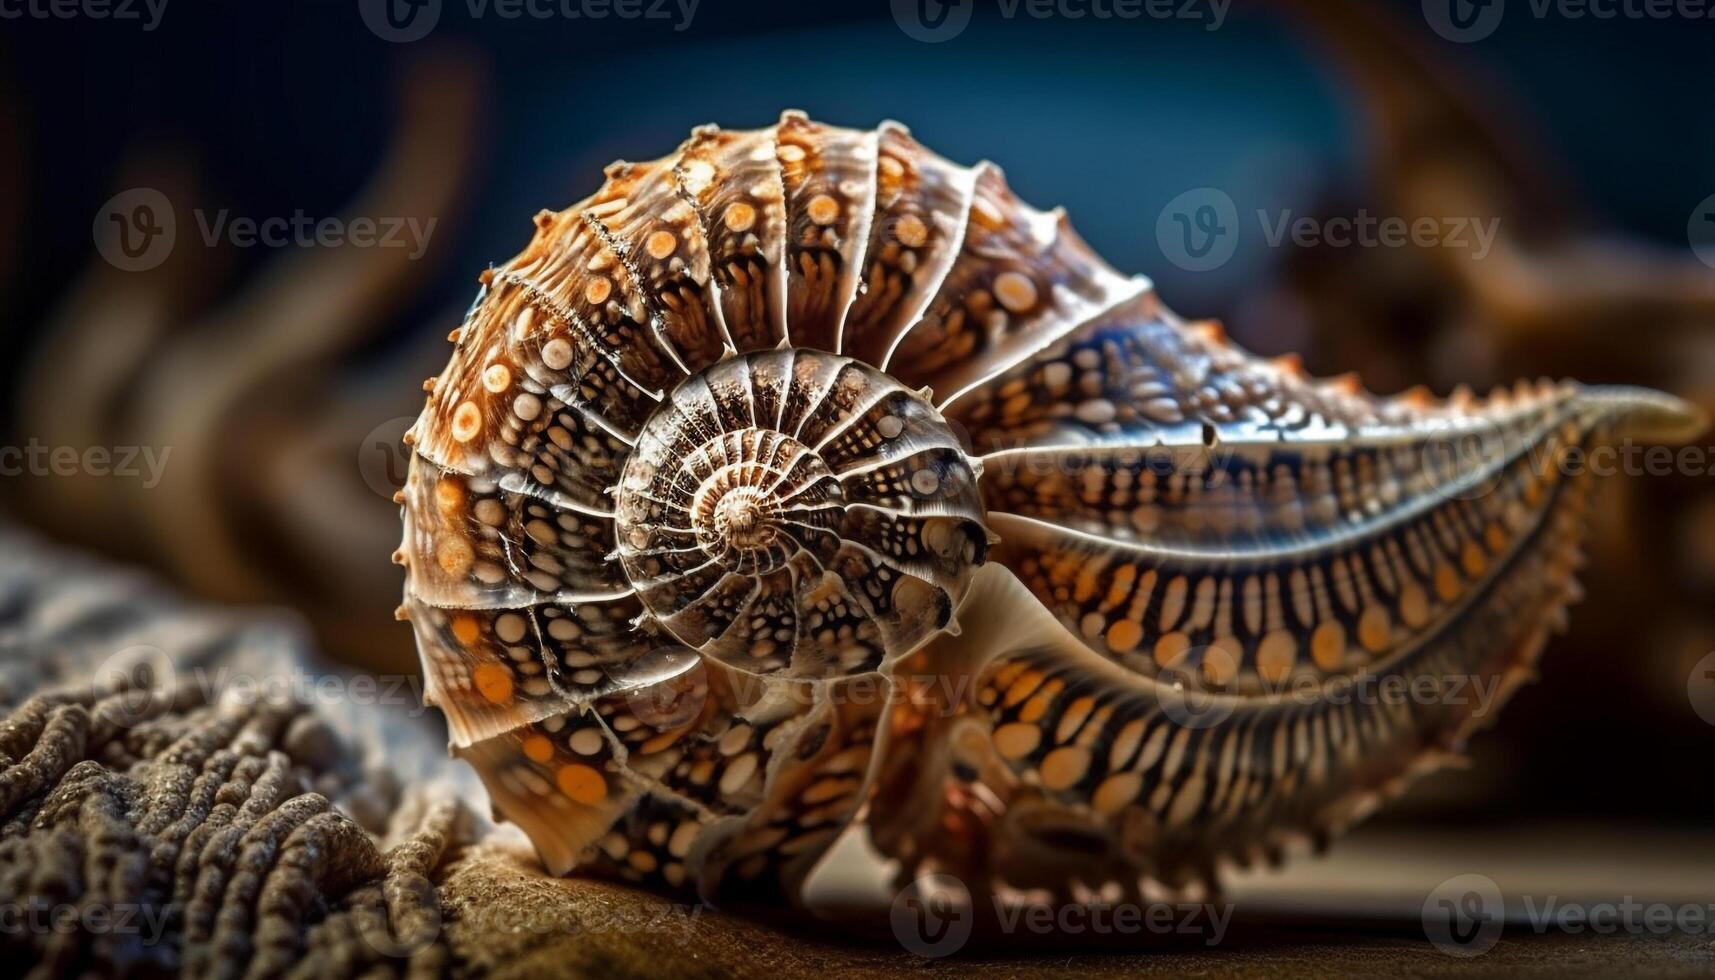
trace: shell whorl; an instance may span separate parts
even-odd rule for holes
[[[890,653],[904,653],[947,624],[988,544],[972,465],[950,429],[934,407],[880,372],[852,359],[791,347],[730,358],[678,386],[644,425],[619,481],[616,523],[620,561],[647,609],[680,641],[740,669],[816,677],[878,669]],[[842,608],[857,597],[865,609]]]
[[[1348,695],[1360,681],[1519,683],[1571,599],[1586,479],[1567,462],[1626,423],[1683,438],[1701,425],[1684,403],[1652,393],[1541,382],[1478,397],[1371,396],[1351,378],[1311,379],[1293,358],[1260,359],[1163,308],[1147,282],[1109,269],[1058,214],[1023,205],[992,164],[961,167],[930,153],[893,122],[868,132],[827,126],[792,112],[762,131],[699,129],[667,158],[612,165],[596,194],[560,212],[542,211],[526,250],[489,272],[407,442],[415,450],[403,494],[405,599],[433,702],[447,715],[454,751],[478,769],[499,814],[525,828],[552,872],[587,866],[668,888],[732,889],[805,902],[822,858],[848,828],[891,863],[896,888],[925,868],[955,869],[972,892],[1040,887],[1063,897],[1207,880],[1216,866],[1338,831],[1452,751],[1486,714],[1466,703],[1369,704]],[[1215,714],[1187,712],[1190,688],[1208,693]]]

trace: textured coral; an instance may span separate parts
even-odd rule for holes
[[[1,703],[8,703],[0,729],[0,898],[17,917],[0,934],[0,947],[38,976],[175,974],[196,977],[331,977],[370,972],[440,972],[446,957],[431,874],[472,831],[472,819],[449,783],[435,782],[433,738],[395,713],[329,699],[243,694],[288,689],[266,683],[314,670],[292,625],[223,616],[173,603],[136,580],[56,556],[9,532],[0,543]],[[403,791],[401,780],[420,780],[418,790]]]

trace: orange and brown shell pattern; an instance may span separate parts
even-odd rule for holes
[[[1572,598],[1588,478],[1570,463],[1593,443],[1623,437],[1685,439],[1702,424],[1683,402],[1652,392],[1537,381],[1478,397],[1372,396],[1351,379],[1313,380],[1290,358],[1261,360],[1163,307],[1147,280],[1114,272],[1054,213],[1019,202],[995,165],[956,166],[920,146],[900,124],[845,130],[790,112],[762,131],[701,129],[659,161],[613,164],[593,197],[539,216],[525,251],[489,272],[414,428],[399,561],[431,700],[446,714],[454,752],[477,768],[499,816],[523,827],[550,871],[596,870],[671,889],[803,905],[837,852],[871,857],[894,890],[929,870],[956,874],[974,893],[1043,888],[1061,897],[1208,886],[1219,869],[1335,833],[1453,753],[1498,701],[1438,695],[1481,681],[1504,692],[1524,677]],[[1387,680],[1412,685],[1408,698],[1356,697]]]

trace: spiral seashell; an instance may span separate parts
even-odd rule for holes
[[[897,123],[857,132],[787,112],[774,128],[737,133],[705,126],[660,161],[612,164],[594,197],[536,218],[536,236],[518,257],[490,270],[407,442],[415,449],[404,504],[405,605],[422,653],[429,699],[446,713],[454,751],[479,771],[499,815],[522,826],[553,873],[586,867],[669,888],[812,905],[859,855],[883,870],[879,902],[927,869],[954,872],[974,895],[1043,888],[1062,898],[1212,884],[1216,869],[1337,832],[1453,753],[1496,704],[1454,694],[1480,681],[1516,686],[1571,600],[1587,478],[1577,454],[1626,433],[1685,439],[1702,425],[1688,405],[1652,392],[1539,381],[1476,397],[1371,396],[1352,379],[1313,380],[1290,358],[1261,360],[1163,308],[1147,280],[1115,273],[1054,213],[1021,204],[992,164],[961,168],[926,151]],[[1417,685],[1406,702],[1361,696],[1386,681]]]
[[[821,677],[880,669],[889,651],[908,651],[948,623],[988,545],[980,497],[970,461],[934,407],[879,371],[853,360],[801,347],[729,357],[680,385],[643,427],[621,475],[616,527],[620,563],[646,609],[677,640],[738,669]]]

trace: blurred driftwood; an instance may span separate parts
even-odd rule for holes
[[[401,248],[341,246],[277,250],[248,277],[233,276],[234,252],[194,243],[191,208],[201,200],[194,162],[161,151],[133,162],[118,180],[160,191],[179,213],[178,243],[159,268],[127,273],[94,258],[45,323],[21,377],[14,435],[50,446],[146,446],[163,460],[156,484],[86,472],[4,487],[20,517],[58,537],[159,568],[196,595],[234,602],[287,602],[307,615],[322,647],[343,660],[373,669],[404,669],[415,662],[408,633],[395,629],[384,613],[396,602],[400,583],[384,562],[398,540],[396,509],[388,497],[403,480],[403,461],[389,462],[407,423],[389,423],[420,409],[419,382],[445,359],[444,327],[414,331],[415,342],[366,366],[360,356],[441,271],[436,260],[450,251],[479,151],[485,69],[468,51],[436,48],[400,73],[395,132],[369,180],[345,207],[342,220],[411,219],[433,229],[421,257]],[[4,234],[12,180],[0,164],[0,234]],[[461,310],[444,310],[434,323],[458,322]]]

